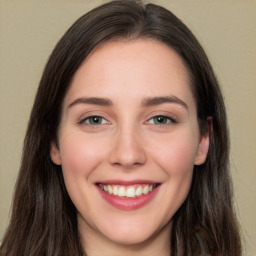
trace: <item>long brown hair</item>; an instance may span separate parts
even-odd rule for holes
[[[173,14],[162,7],[152,4],[144,4],[134,0],[122,0],[108,3],[96,8],[78,19],[60,40],[51,54],[42,76],[32,111],[24,143],[23,156],[15,192],[10,223],[3,240],[0,250],[0,255],[11,256],[81,256],[85,254],[79,239],[77,224],[76,210],[65,188],[61,167],[53,164],[50,158],[50,146],[52,141],[58,142],[57,134],[61,115],[63,99],[70,85],[71,80],[75,73],[91,51],[101,44],[110,40],[121,39],[132,40],[138,38],[150,38],[164,43],[176,51],[183,60],[190,75],[190,84],[196,103],[199,126],[202,134],[211,130],[209,153],[205,163],[199,167],[195,165],[191,189],[187,198],[183,204],[173,217],[173,224],[171,232],[171,249],[172,255],[177,255],[178,245],[182,248],[182,255],[199,255],[195,245],[195,237],[199,237],[204,242],[209,254],[214,255],[237,256],[241,255],[241,246],[238,228],[232,205],[232,196],[230,176],[228,167],[229,145],[225,107],[218,83],[207,57],[204,51],[189,29]],[[211,118],[209,127],[209,116]]]

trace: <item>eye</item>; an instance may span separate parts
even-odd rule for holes
[[[160,115],[156,115],[158,116],[155,116],[148,120],[149,125],[150,124],[159,125],[165,125],[171,123],[176,123],[176,121],[172,118],[166,116]]]
[[[108,123],[108,121],[102,117],[100,116],[98,116],[94,115],[96,116],[91,116],[87,117],[80,122],[80,123],[84,123],[90,125],[100,125]]]

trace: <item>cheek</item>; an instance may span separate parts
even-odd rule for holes
[[[104,150],[102,150],[102,144],[98,143],[94,138],[88,138],[88,135],[85,139],[79,132],[77,133],[70,134],[67,136],[62,136],[62,140],[60,142],[60,153],[62,161],[62,169],[65,182],[67,189],[78,188],[78,184],[89,180],[91,172],[93,172],[102,161],[104,158]]]
[[[163,200],[161,206],[163,213],[166,217],[163,224],[165,224],[172,218],[175,213],[180,207],[185,200],[189,192],[191,185],[192,178],[194,166],[194,161],[197,149],[197,145],[194,139],[190,136],[182,136],[179,138],[176,136],[170,138],[164,142],[161,143],[161,147],[156,147],[154,152],[150,152],[154,155],[154,161],[158,164],[165,173],[167,182],[163,187],[167,200]]]
[[[90,220],[90,211],[87,206],[93,204],[91,196],[83,196],[85,195],[89,195],[94,184],[90,182],[93,172],[97,167],[103,160],[105,158],[104,153],[103,146],[101,143],[97,143],[97,139],[85,136],[79,132],[67,133],[66,137],[64,133],[60,141],[60,153],[62,161],[62,169],[65,185],[68,193],[72,201],[79,212],[83,212],[85,217]]]
[[[158,152],[158,164],[165,172],[168,177],[169,182],[169,186],[168,190],[170,190],[172,195],[176,195],[176,199],[181,198],[181,200],[185,199],[190,187],[194,167],[195,147],[188,146],[188,143],[177,143],[177,144],[173,141],[172,143],[165,152]]]
[[[185,133],[170,135],[169,137],[162,140],[158,140],[158,143],[154,143],[154,146],[151,147],[151,154],[156,162],[157,162],[168,175],[174,175],[181,176],[186,175],[187,172],[191,172],[193,170],[195,157],[196,157],[198,144],[197,143],[197,136],[194,136],[189,132]]]

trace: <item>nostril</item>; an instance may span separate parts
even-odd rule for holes
[[[136,163],[124,162],[116,162],[111,165],[118,167],[122,167],[126,169],[130,169],[138,167],[142,165],[143,165],[143,163],[135,162]]]

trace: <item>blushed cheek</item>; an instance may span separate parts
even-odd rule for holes
[[[67,138],[63,141],[61,154],[62,160],[62,166],[63,172],[71,172],[75,176],[83,176],[85,178],[96,168],[100,161],[102,149],[98,143],[88,143],[91,141],[87,139],[86,141],[80,138],[72,137]]]
[[[180,176],[186,175],[189,171],[189,175],[194,166],[194,161],[196,153],[196,146],[192,141],[188,139],[188,140],[184,139],[186,140],[173,141],[175,140],[170,141],[170,143],[166,142],[164,147],[162,144],[161,150],[159,146],[155,151],[154,153],[155,157],[155,159],[162,168],[169,175],[182,175]]]
[[[85,143],[84,140],[79,137],[70,136],[65,138],[62,142],[62,148],[61,152],[62,162],[62,168],[65,185],[68,193],[77,210],[83,212],[83,207],[90,203],[90,197],[86,197],[90,192],[90,183],[87,183],[91,176],[91,173],[96,169],[98,165],[101,161],[101,153],[100,146],[96,143]]]

